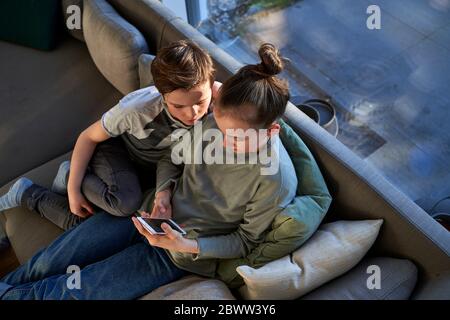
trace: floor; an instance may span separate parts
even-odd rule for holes
[[[333,99],[338,107],[340,130],[337,138],[367,162],[377,169],[392,183],[414,200],[424,197],[441,197],[450,195],[450,87],[450,0],[358,0],[299,0],[285,7],[248,14],[242,17],[236,33],[232,36],[210,30],[221,26],[204,23],[200,29],[226,50],[244,63],[253,63],[256,59],[256,49],[261,41],[271,42],[280,47],[282,52],[291,62],[284,75],[290,82],[293,94],[320,95],[324,92]],[[369,30],[366,26],[367,15],[366,10],[370,4],[377,4],[381,9],[381,30]]]
[[[71,150],[80,132],[98,119],[104,111],[115,105],[122,95],[102,76],[91,59],[85,44],[77,40],[68,37],[61,41],[55,50],[46,52],[0,40],[0,182],[1,186],[20,175],[42,164]]]

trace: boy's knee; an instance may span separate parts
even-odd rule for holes
[[[112,214],[123,217],[127,217],[133,215],[140,207],[142,203],[142,198],[141,196],[133,195],[129,195],[125,197],[124,197],[117,202],[117,206]]]

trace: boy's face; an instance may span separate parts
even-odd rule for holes
[[[186,125],[192,126],[207,113],[212,97],[212,86],[209,81],[208,81],[189,90],[181,89],[176,90],[164,95],[164,99],[169,111],[172,116]]]

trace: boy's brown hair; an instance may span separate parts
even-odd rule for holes
[[[198,85],[210,81],[211,86],[214,82],[215,78],[215,71],[211,57],[207,52],[192,41],[185,40],[181,40],[172,43],[166,47],[160,49],[152,63],[151,70],[156,88],[163,95],[178,89],[184,89],[189,90]]]

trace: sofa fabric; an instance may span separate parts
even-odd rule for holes
[[[148,53],[148,46],[143,36],[138,30],[119,15],[110,4],[104,0],[84,1],[83,22],[83,32],[86,43],[92,58],[99,70],[109,82],[125,95],[140,88],[139,80],[138,63],[139,56],[144,53]]]
[[[235,300],[235,298],[225,284],[219,280],[209,279],[194,275],[190,275],[161,287],[140,298],[140,300]]]
[[[72,21],[73,17],[71,16],[75,13],[71,10],[71,6],[77,6],[81,15],[80,16],[80,29],[67,29],[70,35],[76,39],[83,42],[85,41],[84,38],[82,24],[83,1],[83,0],[62,0],[62,10],[64,18],[64,22],[67,28],[67,20]],[[69,8],[69,13],[68,11]]]
[[[10,245],[10,243],[6,233],[2,225],[0,225],[0,253],[4,250],[6,250]]]
[[[410,260],[385,257],[364,258],[357,266],[342,276],[324,285],[301,298],[303,300],[404,300],[409,299],[417,281],[418,269]],[[377,271],[373,271],[373,266],[379,267],[380,274],[379,283],[369,277],[374,276]],[[368,286],[368,281],[371,287]]]
[[[177,18],[177,15],[167,8],[164,4],[159,1],[137,0],[139,1],[119,0],[108,0],[109,3],[128,21],[139,29],[143,34],[146,39],[150,49],[150,52],[154,54],[161,48],[161,44],[163,32],[166,27],[167,22]]]
[[[309,292],[327,282],[343,274],[352,268],[364,257],[377,238],[383,220],[364,220],[362,221],[339,221],[322,225],[310,239],[299,249],[283,258],[271,262],[258,269],[247,266],[238,266],[237,271],[245,281],[245,285],[238,290],[244,299],[258,300],[263,299],[295,299]]]
[[[285,123],[281,120],[280,138],[292,161],[297,177],[298,182],[295,199],[273,220],[271,227],[263,242],[253,249],[246,258],[223,260],[218,264],[217,275],[232,288],[237,288],[245,283],[236,271],[237,266],[245,265],[257,268],[269,262],[289,254],[298,248],[312,236],[325,216],[332,200],[324,179],[316,162],[307,147],[294,131]]]
[[[53,224],[40,216],[37,212],[33,212],[23,208],[16,208],[0,213],[0,221],[7,234],[18,261],[22,264],[32,257],[37,252],[51,243],[54,239],[64,232]],[[30,179],[36,183],[46,187],[51,187],[54,178],[57,172],[59,165],[64,161],[70,159],[70,152],[24,174],[24,176]],[[3,195],[15,181],[12,181],[0,189],[0,194]]]
[[[42,0],[38,1],[32,0],[2,0],[0,3],[0,40],[8,41],[42,50],[50,50],[54,49],[61,35],[60,31],[62,27],[61,4],[60,0]]]
[[[140,88],[143,88],[148,87],[154,85],[154,82],[153,77],[151,71],[151,65],[155,57],[154,55],[146,54],[142,54],[139,58],[139,72],[140,84]]]
[[[188,24],[165,6],[161,1],[155,0],[139,0],[135,1],[123,0],[108,0],[121,15],[140,30],[147,40],[152,53],[169,44],[170,42],[182,39],[189,39],[194,41],[211,54],[212,58],[215,63],[217,79],[222,82],[230,76],[230,71],[235,73],[242,65],[238,61],[196,30],[195,28]]]

